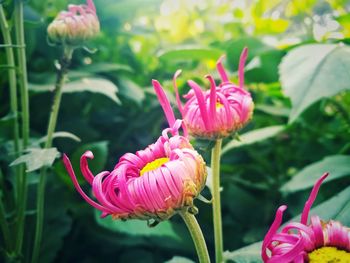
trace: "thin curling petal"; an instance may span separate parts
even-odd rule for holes
[[[244,87],[244,68],[245,64],[248,54],[248,49],[249,48],[245,47],[242,52],[240,57],[239,66],[239,87],[243,89]]]
[[[94,177],[88,166],[87,158],[89,159],[93,159],[94,157],[93,153],[91,151],[87,151],[81,156],[80,163],[81,171],[86,180],[88,181],[90,185],[92,184]]]
[[[220,76],[223,83],[229,82],[229,80],[223,65],[222,61],[226,56],[227,55],[222,55],[217,62],[216,67],[217,65],[217,70]]]
[[[182,118],[183,116],[183,108],[179,93],[177,85],[176,80],[178,77],[182,72],[180,69],[176,71],[173,78],[173,84],[176,96],[176,99],[179,111],[180,111]]]
[[[273,222],[265,237],[263,241],[261,255],[264,262],[267,262],[269,258],[266,252],[267,247],[273,237],[274,234],[276,233],[282,222],[283,215],[284,211],[288,208],[286,207],[288,206],[282,205],[277,210],[274,221]]]
[[[75,187],[79,193],[85,200],[88,203],[92,206],[96,208],[101,211],[105,212],[109,212],[109,210],[94,201],[87,196],[82,189],[79,184],[76,177],[70,161],[66,154],[63,154],[63,161],[66,169],[72,180]]]
[[[207,75],[205,76],[210,82],[211,87],[210,90],[210,105],[209,110],[210,114],[209,115],[211,119],[211,120],[215,122],[216,116],[216,105],[217,101],[216,90],[216,85],[215,81],[211,75]]]
[[[189,80],[188,83],[190,87],[194,90],[198,103],[199,108],[203,121],[205,128],[209,130],[212,126],[212,122],[209,118],[205,101],[202,90],[201,89],[198,84],[191,80]]]
[[[313,188],[308,199],[305,204],[301,217],[301,221],[299,221],[303,224],[307,224],[309,212],[311,208],[311,207],[315,200],[322,182],[326,179],[329,174],[330,173],[326,173],[322,175],[320,179],[318,179]]]
[[[96,8],[94,4],[93,0],[87,0],[87,6],[94,12],[96,12]]]
[[[152,80],[152,84],[153,86],[159,101],[162,108],[168,121],[169,127],[173,127],[173,126],[175,122],[175,116],[170,104],[169,100],[168,100],[166,95],[162,87],[158,81],[156,80]]]

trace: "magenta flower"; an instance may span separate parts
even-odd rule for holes
[[[48,33],[50,40],[55,43],[71,45],[75,46],[83,44],[85,41],[90,39],[94,37],[98,34],[100,30],[100,26],[95,7],[93,0],[88,0],[86,5],[68,5],[68,11],[61,11],[48,27]]]
[[[163,220],[172,216],[177,210],[193,208],[193,199],[198,196],[205,184],[207,174],[205,164],[201,156],[192,147],[187,138],[178,135],[178,130],[181,125],[181,121],[177,121],[172,128],[165,129],[157,141],[143,150],[137,151],[136,154],[128,153],[124,154],[111,172],[107,171],[102,172],[94,177],[88,166],[87,159],[93,159],[93,154],[89,151],[85,152],[81,158],[80,164],[82,173],[85,178],[92,187],[92,192],[98,202],[92,200],[82,189],[79,184],[75,175],[68,157],[64,154],[63,159],[66,168],[77,190],[88,203],[102,212],[101,218],[111,214],[114,219],[126,219],[130,218]],[[170,132],[172,136],[167,135]]]
[[[327,172],[316,182],[306,203],[303,210],[300,223],[296,222],[291,222],[285,225],[278,234],[277,231],[281,224],[283,213],[288,207],[284,205],[279,207],[274,221],[266,235],[263,241],[262,250],[262,258],[264,262],[270,263],[293,262],[297,263],[308,262],[350,262],[350,229],[341,225],[339,222],[331,220],[328,222],[322,222],[318,216],[311,216],[310,223],[308,224],[309,211],[317,195],[319,189],[323,181],[328,176]]]
[[[217,87],[212,76],[208,75],[205,77],[210,81],[211,89],[203,92],[198,84],[191,80],[187,81],[191,89],[184,97],[187,102],[182,106],[175,80],[181,71],[177,71],[174,76],[174,85],[178,107],[187,128],[190,134],[196,137],[200,137],[212,139],[216,139],[226,137],[242,127],[251,119],[254,106],[250,93],[244,89],[244,66],[247,56],[248,49],[246,47],[241,54],[239,66],[239,84],[238,86],[229,81],[222,63],[223,56],[217,61],[217,69],[221,77],[222,83]],[[158,81],[153,80],[153,85],[158,93],[162,88]]]

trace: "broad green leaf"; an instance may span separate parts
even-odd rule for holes
[[[40,262],[54,262],[54,260],[64,244],[65,240],[64,238],[68,235],[71,229],[72,225],[72,219],[68,212],[67,199],[63,198],[62,194],[67,189],[60,184],[59,184],[54,180],[50,178],[48,185],[50,185],[49,189],[50,190],[46,192],[45,197],[46,204],[44,212],[45,212],[43,234],[45,238],[45,242],[42,242],[42,246],[40,252]]]
[[[130,235],[141,236],[154,236],[172,238],[180,241],[180,238],[174,230],[170,221],[169,220],[161,222],[155,227],[149,227],[146,221],[138,220],[129,220],[125,221],[117,220],[113,220],[111,216],[104,218],[100,218],[101,211],[95,210],[95,216],[96,220],[99,225],[112,231]]]
[[[190,260],[190,259],[178,256],[174,256],[173,258],[165,262],[166,263],[194,263],[194,261]]]
[[[120,94],[135,102],[140,105],[145,98],[145,92],[143,88],[136,83],[130,79],[125,78],[121,78],[119,79],[120,89]]]
[[[198,59],[210,59],[217,60],[224,52],[220,50],[206,47],[190,46],[180,46],[178,47],[161,51],[157,55],[160,59],[165,60],[171,61],[178,60],[186,60],[188,61]]]
[[[326,178],[325,183],[345,176],[350,175],[350,156],[344,155],[334,155],[332,156],[327,156],[322,160],[311,164],[302,169],[300,172],[293,176],[291,180],[282,186],[281,191],[287,193],[294,192],[312,187],[316,181],[323,173],[328,172],[331,174]]]
[[[261,250],[262,242],[258,242],[250,245],[237,250],[231,252],[229,251],[225,251],[223,256],[224,256],[225,261],[240,263],[249,263],[262,262],[261,255]]]
[[[56,158],[58,158],[60,155],[56,148],[41,149],[39,148],[31,148],[33,149],[28,149],[28,153],[25,154],[21,156],[11,163],[10,166],[19,165],[17,164],[25,163],[27,168],[26,172],[31,172],[41,168],[45,166],[51,166]]]
[[[260,104],[256,105],[255,105],[254,109],[257,110],[259,110],[263,112],[271,115],[276,116],[288,117],[290,113],[290,109],[289,108],[273,106],[269,105]]]
[[[87,72],[96,74],[97,73],[103,73],[119,71],[124,71],[133,72],[132,68],[130,68],[130,66],[122,64],[112,63],[105,63],[99,62],[101,63],[94,63],[81,68],[82,71],[86,71]]]
[[[276,135],[286,128],[285,127],[284,125],[275,125],[277,126],[272,126],[259,129],[248,132],[240,136],[240,142],[235,139],[225,145],[222,150],[222,155],[234,148],[236,148],[255,143],[272,137]]]
[[[52,137],[53,139],[58,138],[68,138],[78,142],[82,141],[80,139],[80,138],[75,135],[71,133],[62,131],[63,132],[55,132]],[[45,137],[43,137],[36,142],[37,144],[44,143],[46,141],[47,137],[46,135]]]
[[[330,97],[335,95],[342,91],[350,89],[350,47],[340,44],[311,44],[298,47],[292,50],[285,56],[280,65],[279,69],[282,88],[287,96],[291,97],[292,105],[292,111],[290,117],[290,122],[294,121],[301,113],[314,103],[320,99]]]
[[[118,104],[122,104],[116,94],[118,91],[118,87],[112,82],[108,80],[100,78],[85,78],[78,81],[74,81],[66,83],[63,88],[63,93],[85,92],[85,91],[94,93],[98,93],[103,95],[109,98]],[[38,92],[46,92],[54,90],[54,85],[50,85],[46,84],[44,85],[32,84],[28,87],[33,91]]]

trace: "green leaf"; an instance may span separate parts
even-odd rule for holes
[[[31,148],[33,149],[28,149],[28,153],[25,154],[21,156],[11,163],[10,166],[14,166],[23,163],[25,163],[27,168],[26,172],[31,172],[41,168],[41,167],[48,166],[52,166],[54,160],[60,156],[60,154],[57,150],[56,148],[41,149],[37,148]]]
[[[167,261],[164,262],[167,263],[194,263],[194,261],[190,260],[190,259],[178,256],[174,256],[173,258]]]
[[[185,60],[187,61],[199,59],[212,59],[216,60],[225,52],[220,50],[206,47],[192,46],[188,45],[190,46],[179,46],[175,48],[167,49],[159,52],[157,55],[161,60],[166,60],[170,61],[179,60]]]
[[[95,73],[105,73],[109,72],[122,71],[133,72],[133,70],[130,66],[122,64],[112,63],[105,63],[99,62],[101,63],[94,63],[81,68],[81,71],[97,74]]]
[[[55,132],[52,137],[53,139],[58,138],[68,138],[78,142],[82,141],[80,139],[80,138],[75,135],[71,133],[62,131],[63,132]],[[45,137],[43,137],[36,142],[37,144],[44,143],[46,141],[47,137],[46,135]]]
[[[127,98],[133,101],[139,105],[140,105],[145,98],[145,93],[143,89],[143,88],[133,81],[129,79],[125,78],[120,78],[119,81],[121,87],[120,93]]]
[[[259,110],[263,112],[271,115],[276,116],[288,117],[290,114],[290,110],[289,108],[273,106],[269,105],[261,104],[257,104],[259,105],[255,105],[254,109],[257,110]]]
[[[64,85],[63,90],[64,93],[82,92],[89,91],[87,92],[97,93],[101,94],[109,98],[118,104],[122,104],[116,94],[118,91],[118,87],[112,82],[108,80],[100,78],[85,78],[81,80],[69,82]],[[34,84],[30,84],[29,88],[33,91],[38,92],[46,92],[54,90],[54,85],[47,85],[49,84],[42,85]]]
[[[54,260],[57,255],[62,248],[65,242],[65,238],[69,233],[71,229],[72,225],[72,219],[68,212],[68,208],[67,203],[71,200],[63,199],[62,194],[67,189],[53,180],[48,181],[49,188],[46,192],[45,197],[46,202],[45,211],[43,235],[45,238],[40,251],[40,262],[54,262]],[[61,196],[60,199],[56,197]]]
[[[232,261],[238,263],[249,263],[262,262],[261,255],[261,250],[262,242],[258,242],[234,251],[233,252],[227,251],[225,251],[223,256],[226,262],[227,261]]]
[[[311,44],[295,48],[288,53],[281,62],[279,69],[282,87],[286,95],[290,97],[292,102],[292,111],[290,117],[290,122],[294,121],[302,112],[314,103],[321,99],[333,96],[342,91],[350,89],[350,47],[339,44]]]
[[[141,236],[145,236],[147,237],[154,236],[172,238],[177,240],[181,240],[177,233],[174,230],[170,221],[168,220],[160,222],[157,226],[153,227],[149,227],[146,221],[136,220],[129,220],[125,221],[117,220],[113,220],[111,216],[104,218],[100,218],[101,211],[95,210],[95,215],[96,221],[99,225],[112,231],[126,234],[130,235]]]
[[[344,155],[334,155],[332,156],[327,156],[322,160],[311,164],[302,169],[300,172],[293,176],[291,180],[282,186],[281,191],[287,193],[295,192],[304,189],[311,188],[319,177],[325,172],[329,172],[331,174],[326,178],[325,183],[345,176],[350,175],[350,156]]]
[[[271,126],[251,131],[244,134],[240,136],[240,141],[235,140],[235,139],[225,145],[222,150],[222,155],[234,148],[236,148],[262,141],[272,137],[276,135],[286,128],[285,127],[284,125],[278,125],[274,126]]]

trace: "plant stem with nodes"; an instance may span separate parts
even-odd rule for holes
[[[56,128],[57,119],[61,100],[62,94],[62,89],[66,80],[66,76],[68,72],[68,68],[71,60],[74,49],[69,47],[65,47],[61,61],[58,69],[57,76],[54,93],[54,97],[51,112],[47,131],[47,135],[46,139],[45,148],[50,148],[52,145],[53,135]],[[35,235],[33,252],[32,257],[32,263],[39,262],[40,247],[41,245],[43,228],[44,214],[45,189],[46,181],[46,175],[47,169],[45,167],[41,169],[40,174],[37,195],[37,213]]]

